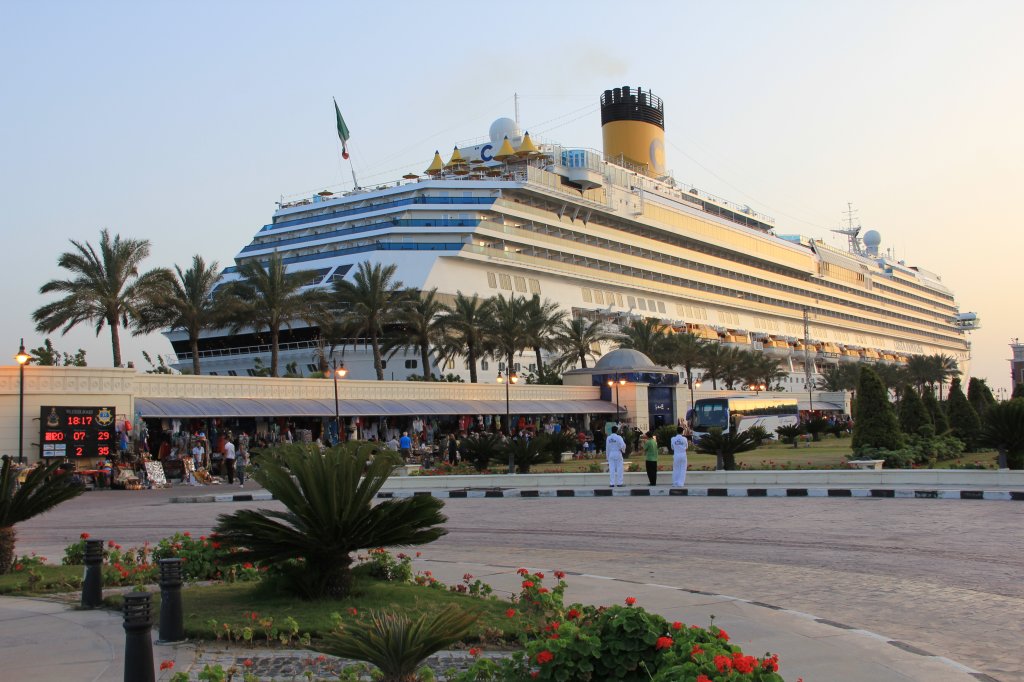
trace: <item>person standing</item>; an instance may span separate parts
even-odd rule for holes
[[[239,437],[239,442],[235,467],[239,482],[239,487],[244,487],[246,468],[249,462],[249,437],[244,431]]]
[[[234,484],[234,469],[236,457],[236,450],[229,433],[224,443],[223,450],[223,458],[224,466],[229,485]]]
[[[685,484],[685,480],[688,463],[687,456],[688,441],[684,435],[684,428],[680,426],[677,429],[677,433],[671,440],[671,446],[673,453],[673,464],[672,487],[683,487]]]
[[[642,446],[645,457],[646,472],[648,477],[650,486],[655,486],[657,481],[658,451],[658,444],[653,432],[649,431],[642,437]]]
[[[412,450],[412,441],[407,432],[403,432],[399,442],[399,451],[404,461],[408,461]]]
[[[448,439],[447,445],[448,461],[451,466],[456,466],[458,459],[458,442],[454,433],[450,433]]]
[[[618,433],[618,426],[612,426],[609,434],[606,438],[605,446],[610,478],[610,487],[619,487],[623,486],[624,474],[624,464],[623,457],[626,447],[624,440]]]

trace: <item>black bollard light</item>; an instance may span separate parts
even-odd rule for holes
[[[102,586],[103,540],[95,539],[87,539],[85,543],[84,558],[85,567],[82,586],[81,607],[86,608],[94,608],[102,606]]]
[[[183,625],[183,612],[181,588],[182,584],[182,560],[178,558],[159,559],[161,598],[158,644],[184,641],[185,637]]]
[[[123,608],[123,626],[125,631],[124,674],[124,682],[155,682],[155,673],[152,644],[152,634],[151,595],[147,592],[132,592],[124,595]]]

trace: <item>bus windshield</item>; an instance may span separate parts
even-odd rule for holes
[[[705,399],[695,402],[692,428],[696,431],[706,431],[711,428],[719,428],[726,429],[728,425],[728,401],[724,399]]]

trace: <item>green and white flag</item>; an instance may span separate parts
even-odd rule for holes
[[[342,143],[343,149],[342,155],[344,159],[349,159],[349,153],[347,147],[347,142],[350,136],[349,130],[341,114],[335,99],[334,103],[336,112],[337,128],[338,135]]]

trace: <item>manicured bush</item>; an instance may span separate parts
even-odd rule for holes
[[[852,445],[855,452],[859,452],[862,448],[880,448],[893,451],[900,449],[902,442],[899,425],[895,411],[888,398],[888,392],[878,376],[871,368],[866,367],[861,370],[858,388],[857,412],[855,418]]]
[[[795,449],[799,444],[799,436],[804,433],[802,425],[785,425],[777,428],[776,432],[785,444],[793,444]]]
[[[950,430],[949,421],[944,408],[937,400],[934,393],[927,388],[922,395],[922,400],[934,424],[935,434],[940,435],[947,434]]]
[[[655,432],[655,438],[658,444],[659,448],[671,448],[671,440],[677,433],[677,426],[671,425],[665,425],[658,428]]]
[[[960,379],[956,377],[951,384],[947,404],[947,408],[952,434],[963,442],[968,453],[977,451],[981,428],[981,422],[978,414],[967,399],[963,392]]]
[[[967,395],[968,401],[978,414],[982,419],[989,407],[994,406],[997,402],[985,380],[973,376],[969,381],[968,386]]]
[[[926,427],[934,431],[933,421],[919,395],[913,387],[907,385],[903,388],[899,411],[899,419],[900,427],[904,434],[911,435],[918,435],[922,433],[921,429]]]

